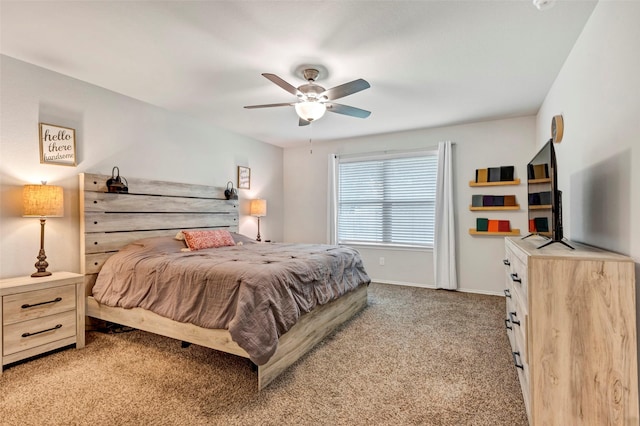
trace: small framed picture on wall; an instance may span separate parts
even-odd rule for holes
[[[77,166],[76,153],[75,130],[71,128],[64,127],[43,123],[39,123],[39,137],[40,163],[45,164],[49,164],[71,166]]]
[[[250,167],[238,166],[238,180],[237,187],[240,189],[250,189]]]

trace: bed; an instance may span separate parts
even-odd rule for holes
[[[239,205],[237,200],[227,200],[222,196],[225,188],[128,178],[129,193],[108,193],[106,185],[108,175],[84,173],[80,175],[81,253],[81,265],[87,293],[87,316],[131,327],[251,359],[257,364],[258,389],[262,389],[339,326],[350,319],[367,305],[367,288],[369,281],[366,273],[359,275],[357,284],[345,289],[342,295],[329,298],[316,306],[303,306],[294,324],[278,330],[274,349],[256,355],[256,348],[250,347],[240,338],[233,338],[229,328],[212,328],[159,314],[152,308],[110,306],[114,303],[99,303],[92,293],[99,273],[109,258],[120,251],[129,251],[141,241],[161,241],[162,248],[169,244],[173,256],[173,245],[182,243],[174,239],[180,230],[228,230],[235,236],[238,231]],[[252,257],[257,264],[256,255],[261,259],[297,257],[295,246],[244,241],[244,245],[199,251],[198,257],[214,250],[216,259],[227,251],[238,259]],[[332,246],[305,246],[298,249],[312,252],[334,250]],[[194,253],[185,253],[193,258]],[[99,281],[105,281],[104,274]]]

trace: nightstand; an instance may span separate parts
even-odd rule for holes
[[[75,344],[77,349],[85,346],[85,312],[84,275],[66,272],[54,272],[51,276],[35,278],[29,277],[19,277],[0,280],[0,316],[2,323],[0,330],[0,375],[5,365],[56,349]]]

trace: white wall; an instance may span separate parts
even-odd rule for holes
[[[39,223],[37,219],[21,217],[22,185],[46,180],[51,184],[64,186],[65,192],[65,217],[47,219],[45,247],[51,271],[64,270],[80,272],[79,250],[78,173],[87,172],[110,174],[113,166],[118,165],[122,176],[212,185],[224,187],[229,180],[236,182],[236,166],[241,165],[251,167],[251,190],[240,190],[241,206],[240,232],[253,237],[257,231],[255,218],[241,216],[248,213],[248,199],[258,197],[268,199],[268,216],[261,219],[262,238],[281,240],[283,235],[282,224],[283,207],[282,202],[282,149],[277,147],[224,131],[206,124],[95,86],[1,55],[1,59],[0,202],[0,279],[33,273],[39,246]],[[78,167],[39,164],[38,122],[46,122],[76,129]]]
[[[327,206],[328,156],[332,153],[341,154],[425,148],[436,148],[439,141],[450,140],[455,143],[454,150],[459,286],[461,290],[502,295],[504,267],[501,261],[504,254],[504,242],[502,237],[475,237],[468,234],[469,228],[475,228],[476,217],[511,220],[512,226],[526,232],[526,163],[535,153],[535,116],[423,130],[330,142],[314,142],[312,155],[308,147],[284,149],[285,224],[285,240],[292,242],[327,242]],[[434,285],[432,252],[428,250],[385,249],[367,248],[360,246],[360,250],[368,272],[374,281],[429,287]],[[518,187],[469,188],[469,181],[475,179],[475,169],[514,164],[517,176],[524,180]],[[516,194],[521,210],[517,212],[470,212],[471,194]],[[379,257],[385,257],[384,266],[379,265]]]
[[[559,187],[563,190],[565,234],[571,239],[631,256],[636,261],[636,285],[640,280],[640,148],[640,26],[640,2],[608,1],[600,0],[549,93],[537,117],[537,133],[547,135],[552,115],[563,114],[565,125],[565,139],[557,146]],[[636,307],[640,306],[640,295],[636,290]],[[636,314],[637,329],[640,329],[640,314]]]

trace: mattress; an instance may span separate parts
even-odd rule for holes
[[[140,240],[130,244],[108,259],[99,274],[93,289],[93,296],[99,303],[109,306],[127,308],[140,307],[176,321],[190,323],[204,328],[227,329],[235,342],[249,354],[251,360],[258,365],[264,365],[276,351],[279,337],[290,329],[300,317],[317,306],[331,302],[361,285],[368,285],[370,281],[358,251],[349,247],[331,245],[254,243],[184,252],[185,242],[168,237],[157,237]]]

